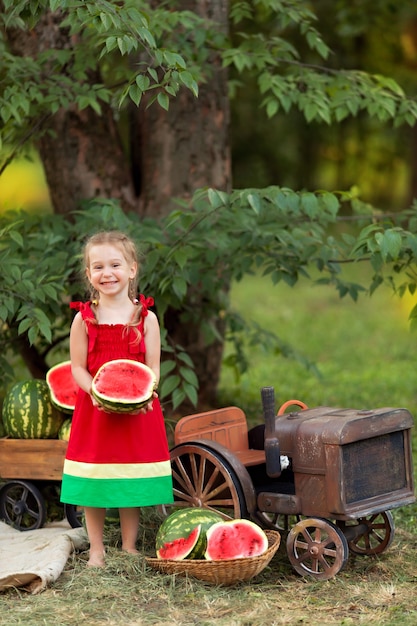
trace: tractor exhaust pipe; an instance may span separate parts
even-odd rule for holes
[[[264,387],[261,389],[261,393],[264,421],[265,419],[265,436],[264,445],[266,461],[266,472],[269,477],[274,478],[281,476],[281,464],[280,445],[275,430],[275,421],[276,415],[275,410],[274,387]]]

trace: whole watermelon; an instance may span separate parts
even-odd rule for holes
[[[222,516],[218,513],[208,509],[196,507],[188,507],[190,508],[179,509],[175,511],[163,521],[157,533],[156,540],[156,548],[157,554],[165,546],[165,558],[171,558],[167,549],[167,544],[172,544],[172,548],[175,549],[175,541],[189,538],[190,534],[197,526],[201,527],[197,543],[192,551],[186,558],[198,559],[203,558],[206,548],[206,535],[207,531],[213,524],[223,521]]]
[[[4,401],[2,417],[5,430],[8,436],[12,438],[33,439],[43,439],[56,438],[64,418],[63,414],[52,405],[48,386],[46,381],[38,379],[30,379],[15,384],[7,394]]]

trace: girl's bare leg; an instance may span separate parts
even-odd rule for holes
[[[89,556],[89,560],[87,564],[90,567],[104,567],[104,552],[105,552],[103,540],[104,527],[106,508],[101,508],[85,507],[84,509],[87,531],[90,544]]]
[[[136,507],[132,508],[120,508],[119,511],[122,540],[122,550],[123,550],[132,554],[138,554],[138,550],[136,548],[136,544],[138,532],[140,515],[140,509]]]

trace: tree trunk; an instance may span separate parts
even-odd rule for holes
[[[205,84],[201,86],[198,99],[193,96],[189,90],[183,89],[177,98],[171,100],[168,112],[156,104],[146,107],[148,98],[144,98],[138,111],[134,126],[136,132],[132,136],[134,148],[131,152],[137,160],[135,170],[140,172],[140,213],[155,218],[168,213],[175,208],[174,198],[189,199],[197,188],[208,186],[227,191],[231,190],[231,165],[229,135],[230,113],[226,70],[221,68],[220,59],[214,55],[210,64],[212,72]],[[200,326],[180,323],[181,311],[167,310],[164,322],[172,340],[186,348],[195,365],[200,385],[199,401],[202,407],[215,405],[223,351],[223,341],[215,341],[209,346],[205,346]],[[221,0],[207,2],[195,1],[181,1],[181,9],[191,10],[208,19],[214,20],[226,30],[228,17],[228,3]],[[224,337],[224,323],[218,318],[215,323],[220,336]],[[200,310],[205,310],[202,302]]]

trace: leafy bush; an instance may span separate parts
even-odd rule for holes
[[[0,277],[2,331],[0,335],[0,368],[3,386],[15,377],[11,354],[21,354],[32,375],[42,377],[57,350],[66,349],[71,317],[69,301],[85,298],[84,279],[80,256],[84,237],[101,229],[120,229],[130,234],[143,254],[140,288],[143,293],[154,295],[162,330],[163,356],[160,393],[162,398],[171,398],[174,409],[187,398],[193,403],[197,402],[198,381],[186,346],[176,345],[167,329],[167,322],[173,317],[178,325],[194,324],[201,332],[205,347],[222,338],[219,323],[224,324],[227,339],[233,347],[225,361],[238,375],[247,368],[245,342],[254,341],[279,354],[298,356],[277,334],[250,324],[244,317],[232,311],[229,300],[229,287],[232,281],[239,281],[246,275],[261,272],[275,284],[281,281],[292,287],[302,275],[321,284],[332,284],[341,296],[349,295],[354,301],[365,287],[357,282],[344,278],[341,271],[342,262],[363,259],[369,260],[373,269],[369,290],[374,290],[386,280],[402,293],[415,290],[415,277],[409,269],[417,249],[417,236],[412,233],[415,216],[410,210],[409,231],[383,223],[374,223],[365,227],[357,239],[346,231],[335,236],[327,234],[336,224],[341,203],[336,194],[299,192],[273,187],[263,190],[235,191],[229,194],[210,189],[197,191],[189,205],[184,203],[161,222],[149,218],[141,219],[135,214],[126,215],[114,200],[91,201],[67,219],[59,215],[30,215],[22,213],[9,213],[0,218]],[[403,276],[404,270],[409,270],[400,286],[395,285],[393,275]],[[316,269],[314,278],[310,277],[310,268]],[[342,201],[352,200],[344,193]]]

